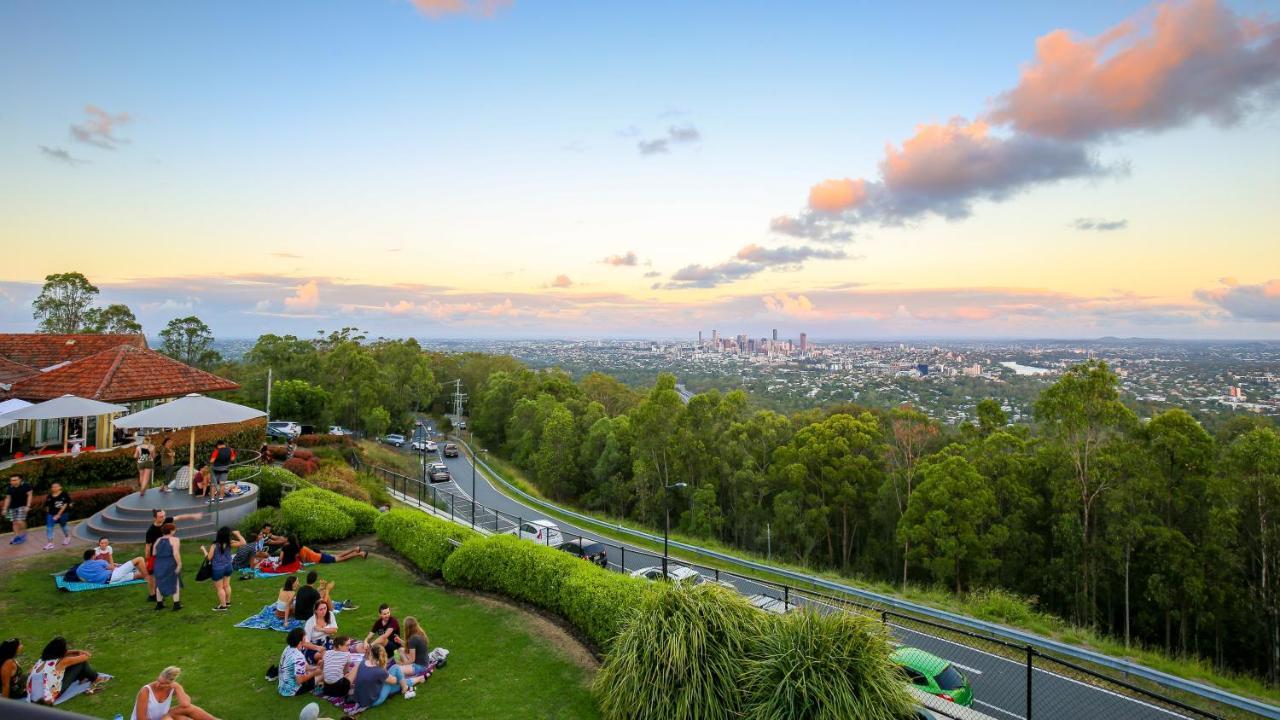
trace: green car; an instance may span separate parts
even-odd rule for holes
[[[922,650],[903,646],[891,653],[891,659],[903,672],[911,684],[923,691],[952,701],[959,705],[967,707],[973,703],[973,694],[967,678],[950,662]]]

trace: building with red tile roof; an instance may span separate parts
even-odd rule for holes
[[[0,358],[38,370],[43,370],[60,363],[78,360],[123,345],[129,345],[143,349],[147,348],[146,338],[140,334],[62,334],[17,333],[13,334],[0,334]]]

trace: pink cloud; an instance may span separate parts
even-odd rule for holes
[[[502,10],[512,5],[515,0],[408,0],[423,15],[433,19],[448,15],[467,14],[488,18],[492,17]]]
[[[106,149],[115,149],[119,144],[129,142],[115,136],[115,130],[117,126],[129,123],[132,119],[129,113],[119,113],[114,115],[96,106],[91,104],[85,106],[86,119],[80,124],[72,125],[70,129],[71,136],[78,141]]]
[[[808,204],[810,208],[816,211],[831,213],[840,212],[861,204],[866,197],[866,184],[864,180],[842,179],[830,179],[819,182],[810,189]]]
[[[560,288],[570,288],[575,283],[566,275],[562,274],[559,275],[550,283],[551,287]]]
[[[1196,297],[1221,309],[1235,319],[1260,322],[1273,322],[1280,323],[1280,279],[1274,279],[1258,284],[1241,284],[1234,278],[1223,278],[1221,287],[1197,290]]]
[[[638,257],[634,251],[629,251],[623,255],[612,255],[605,258],[601,261],[605,264],[613,266],[636,266],[638,263]]]
[[[283,302],[286,308],[291,311],[302,310],[313,310],[318,306],[320,298],[319,287],[317,281],[313,279],[296,288],[294,296],[284,298]]]

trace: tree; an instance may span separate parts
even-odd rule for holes
[[[649,394],[630,414],[634,441],[632,448],[633,458],[633,473],[638,493],[636,504],[645,520],[655,522],[663,516],[659,498],[663,497],[663,487],[674,482],[673,469],[677,449],[673,440],[684,407],[675,388],[675,376],[665,373],[660,376]]]
[[[1280,681],[1280,594],[1277,590],[1277,583],[1280,579],[1280,434],[1268,428],[1259,428],[1239,436],[1232,442],[1226,454],[1227,465],[1240,481],[1236,494],[1236,504],[1241,520],[1240,526],[1247,562],[1247,584],[1252,604],[1251,615],[1266,617],[1265,659],[1264,664],[1267,679],[1273,686]]]
[[[572,496],[573,482],[577,475],[576,457],[577,441],[573,416],[563,404],[556,402],[543,424],[538,450],[533,462],[535,472],[541,486],[555,499],[564,499]]]
[[[208,367],[217,362],[220,358],[217,352],[211,349],[214,338],[210,328],[195,315],[171,320],[160,333],[162,353],[195,367]],[[275,336],[263,336],[259,344],[266,338]]]
[[[100,334],[142,334],[142,327],[131,310],[125,304],[112,304],[104,308],[90,308],[85,315],[85,332]]]
[[[900,519],[906,510],[914,487],[917,464],[926,450],[927,443],[938,434],[938,429],[923,412],[908,407],[893,409],[889,415],[889,441],[886,455],[891,472],[890,480],[898,507]],[[906,538],[903,542],[902,586],[906,590],[908,580],[910,540]]]
[[[368,435],[376,437],[385,434],[390,426],[391,420],[390,413],[384,408],[378,406],[370,409],[362,415],[362,424],[363,428]]]
[[[273,385],[271,415],[277,418],[288,418],[302,423],[320,426],[326,425],[329,418],[330,393],[304,380],[293,379],[276,381]]]
[[[954,456],[930,463],[920,471],[923,478],[898,526],[899,537],[913,548],[913,553],[941,583],[953,581],[957,594],[963,590],[966,583],[998,564],[997,550],[1007,537],[1007,530],[998,521],[996,498],[984,479],[965,458]]]
[[[91,284],[84,275],[78,272],[47,275],[41,292],[33,303],[33,318],[39,322],[39,332],[55,334],[71,334],[84,332],[92,302],[99,292],[98,288]]]
[[[1008,417],[998,400],[987,398],[978,403],[976,407],[979,433],[981,437],[987,437],[993,433],[1004,429],[1008,424]]]
[[[1094,466],[1099,452],[1107,441],[1136,424],[1136,417],[1120,402],[1116,377],[1104,362],[1088,361],[1067,370],[1059,380],[1043,391],[1034,406],[1035,416],[1043,433],[1060,447],[1069,459],[1072,470],[1073,487],[1071,492],[1078,509],[1081,558],[1078,615],[1081,621],[1091,625],[1095,622],[1096,582],[1091,561],[1095,505],[1100,497],[1113,486],[1111,478],[1100,475]]]

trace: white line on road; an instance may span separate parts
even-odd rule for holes
[[[983,671],[952,661],[951,664],[961,669],[978,675],[982,675]]]
[[[997,706],[975,699],[974,704],[983,706],[992,710],[1017,719],[1018,720],[1027,720],[1024,716],[1005,710]]]

